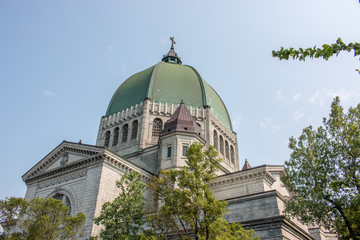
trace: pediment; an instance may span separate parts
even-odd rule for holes
[[[52,170],[58,168],[67,164],[69,164],[82,159],[88,158],[89,155],[83,154],[75,154],[71,152],[65,150],[62,154],[63,155],[56,157],[58,158],[54,160],[52,164],[45,169],[43,170],[46,171]]]
[[[37,176],[63,168],[72,164],[73,163],[88,159],[97,155],[104,153],[104,148],[92,145],[83,144],[64,141],[48,154],[26,173],[22,177],[25,182],[28,179],[33,178]]]

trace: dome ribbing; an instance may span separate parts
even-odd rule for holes
[[[128,78],[117,90],[114,94],[111,100],[106,113],[107,117],[144,101],[145,98],[150,98],[152,101],[177,105],[182,100],[186,101],[187,106],[198,107],[202,108],[210,106],[213,113],[228,129],[232,130],[231,120],[224,104],[221,99],[212,87],[205,82],[197,71],[191,66],[169,63],[161,61],[155,65]]]

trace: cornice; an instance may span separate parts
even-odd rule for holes
[[[33,167],[22,176],[23,180],[31,178],[37,175],[41,172],[45,170],[49,166],[65,152],[73,153],[77,154],[84,155],[84,158],[98,154],[102,152],[103,152],[103,147],[100,147],[91,145],[81,144],[64,141],[62,143],[57,146],[57,147],[41,160]]]
[[[141,173],[144,181],[148,183],[152,180],[153,175],[125,160],[116,159],[117,156],[108,152],[106,154],[102,153],[98,154],[86,159],[82,159],[72,163],[53,169],[53,170],[41,173],[35,176],[31,176],[25,179],[24,180],[27,185],[35,182],[42,181],[72,172],[79,169],[82,169],[91,165],[103,162],[111,166],[124,171],[135,171]],[[76,174],[72,175],[77,176]]]
[[[140,168],[134,167],[136,166],[130,166],[134,164],[129,164],[124,161],[121,161],[117,159],[113,158],[109,156],[107,156],[104,158],[104,162],[112,167],[114,167],[125,172],[128,171],[134,171],[142,174],[142,180],[147,183],[150,183],[153,179],[153,175]]]
[[[223,127],[219,126],[219,122],[222,126],[222,124],[213,114],[214,119],[211,120],[211,122],[212,126],[228,140],[234,145],[236,145],[236,142],[231,138],[234,137],[234,136],[230,135],[234,133],[230,131],[224,126]],[[235,134],[235,139],[236,139],[236,135]],[[214,120],[215,118],[216,120],[216,121]]]
[[[37,175],[32,174],[28,177],[24,179],[23,179],[27,185],[37,181],[40,181],[55,177],[61,175],[65,173],[71,172],[89,165],[97,163],[102,161],[104,154],[100,154],[96,155],[86,159],[82,159],[77,161],[54,169],[50,171],[46,171]]]
[[[264,170],[263,171],[249,172],[238,172],[238,174],[234,174],[224,175],[216,179],[212,182],[210,183],[210,187],[217,187],[235,183],[237,182],[241,182],[257,178],[262,177],[269,186],[273,186],[272,185],[276,180],[268,171]]]

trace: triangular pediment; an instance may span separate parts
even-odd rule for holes
[[[69,164],[82,159],[88,158],[89,155],[83,154],[75,154],[65,150],[62,155],[57,157],[50,166],[43,170],[45,171],[49,171],[60,167],[66,165],[64,164]]]
[[[33,178],[37,176],[63,168],[72,164],[76,162],[80,162],[81,160],[85,160],[100,154],[104,154],[104,147],[97,146],[70,142],[64,141],[59,145],[41,160],[33,167],[26,173],[22,177],[25,182],[28,178]]]

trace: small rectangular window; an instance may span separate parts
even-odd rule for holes
[[[188,146],[187,145],[183,145],[182,152],[182,156],[187,156],[187,152]]]
[[[171,156],[171,147],[168,147],[167,152],[167,158],[170,158]]]

